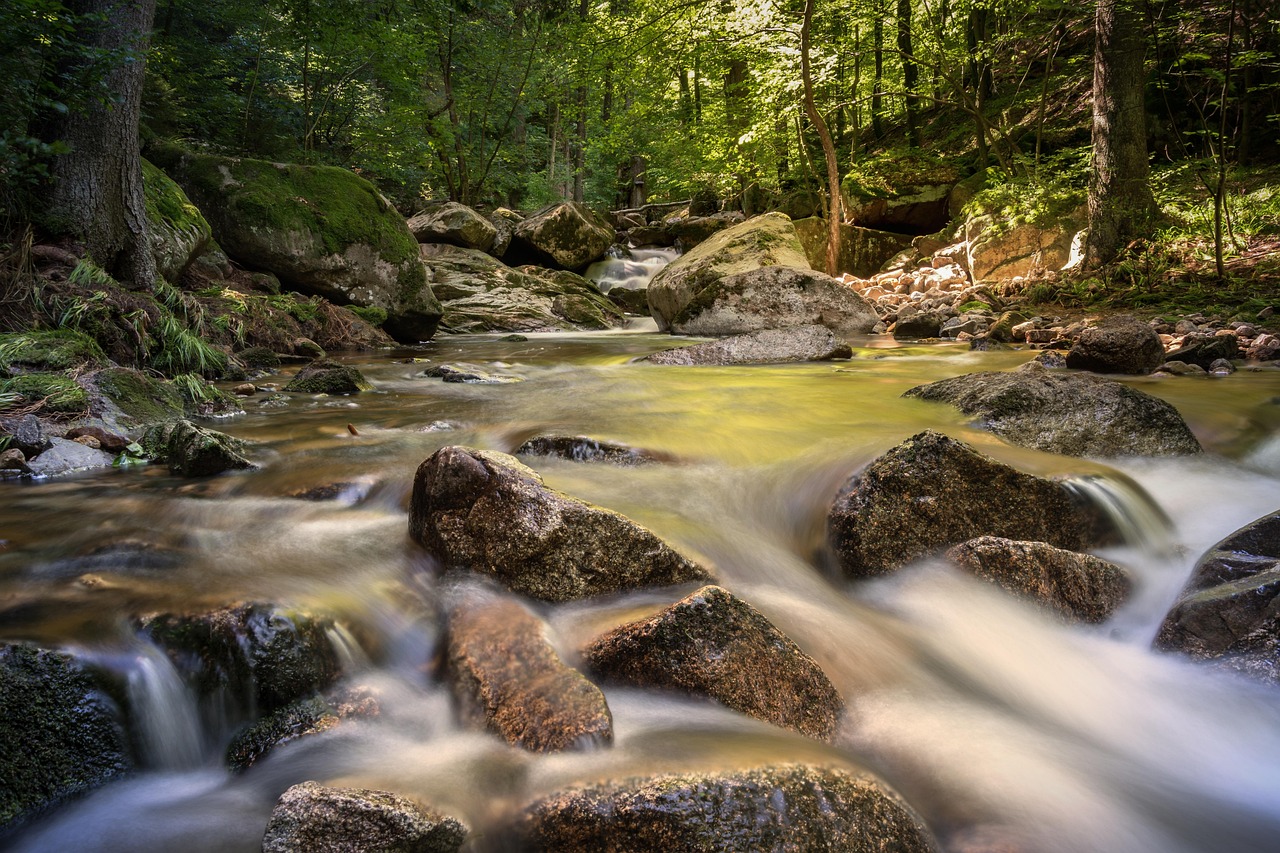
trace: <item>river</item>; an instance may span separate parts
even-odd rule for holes
[[[1027,851],[1137,853],[1275,851],[1280,833],[1280,692],[1149,650],[1156,629],[1202,551],[1240,526],[1280,507],[1280,447],[1269,439],[1280,425],[1280,371],[1243,371],[1224,378],[1141,378],[1131,384],[1176,404],[1209,452],[1201,458],[1093,462],[1013,448],[972,427],[952,408],[899,397],[913,385],[979,370],[1010,369],[1030,358],[1027,352],[972,353],[963,345],[904,346],[867,338],[847,362],[748,368],[655,367],[631,360],[672,344],[648,320],[612,333],[442,337],[419,350],[347,355],[377,389],[350,399],[295,396],[284,410],[258,408],[212,426],[253,442],[256,471],[185,482],[157,466],[33,484],[5,485],[0,503],[0,624],[5,638],[76,649],[127,677],[145,769],[53,813],[11,844],[23,851],[256,851],[276,796],[305,779],[394,790],[421,798],[470,822],[478,850],[502,848],[501,822],[533,797],[571,783],[676,770],[815,760],[872,770],[898,789],[952,851],[982,849],[983,839],[1008,839]],[[406,499],[416,467],[440,446],[456,444],[507,451],[545,431],[585,434],[664,452],[676,461],[630,468],[526,458],[557,489],[623,513],[714,568],[724,585],[762,611],[820,663],[849,703],[837,743],[823,746],[703,701],[605,686],[617,729],[613,747],[553,756],[526,755],[483,733],[458,729],[446,690],[425,673],[442,635],[433,609],[443,583],[407,534]],[[1131,570],[1137,590],[1129,603],[1101,627],[1066,626],[935,561],[874,581],[853,583],[832,575],[821,549],[825,511],[840,483],[865,462],[926,427],[944,431],[1028,472],[1094,476],[1130,523],[1130,543],[1103,553]],[[216,606],[238,600],[274,601],[339,614],[351,680],[379,692],[382,716],[287,745],[240,776],[220,768],[232,722],[202,716],[164,658],[134,635],[130,615]],[[539,609],[565,659],[605,628],[674,600],[668,590]],[[475,363],[525,381],[505,385],[448,384],[421,375],[425,362]],[[128,539],[160,546],[179,559],[105,561],[89,574],[73,557]],[[291,494],[326,484],[343,484],[330,500],[300,500]]]

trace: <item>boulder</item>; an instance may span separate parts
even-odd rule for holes
[[[844,483],[827,516],[827,538],[845,575],[853,578],[880,575],[949,547],[983,535],[1044,543],[1080,552],[1104,542],[1111,531],[1097,510],[1080,502],[1060,483],[1026,474],[974,451],[969,445],[927,429],[885,453]]]
[[[441,378],[445,383],[479,384],[493,385],[498,384],[513,384],[523,381],[520,377],[489,372],[476,365],[465,363],[452,363],[454,364],[434,365],[423,370],[422,375],[429,378]]]
[[[114,454],[63,438],[51,438],[50,447],[28,461],[27,466],[31,474],[42,477],[55,477],[82,471],[107,468],[112,467],[116,458]]]
[[[198,426],[185,419],[152,425],[145,430],[140,441],[144,453],[153,461],[167,463],[171,473],[186,477],[210,476],[232,470],[252,469],[256,466],[243,455],[245,443],[223,433]]]
[[[924,153],[896,151],[874,159],[858,163],[855,171],[845,177],[840,187],[847,218],[857,226],[914,234],[934,233],[943,227],[950,218],[947,208],[948,195],[961,177],[954,167]]]
[[[501,207],[494,210],[488,217],[488,221],[494,226],[496,234],[494,242],[488,251],[494,258],[502,258],[509,247],[516,228],[524,220],[521,215],[505,207]]]
[[[0,779],[0,837],[53,805],[114,780],[132,769],[128,748],[118,709],[72,656],[27,645],[0,645]]]
[[[919,311],[902,316],[895,322],[892,332],[895,339],[906,340],[920,340],[940,337],[945,316],[941,312],[933,311]]]
[[[665,688],[708,696],[741,713],[827,742],[833,738],[845,703],[817,663],[755,609],[718,586],[706,586],[651,617],[616,628],[591,642],[583,654],[592,671],[609,680],[636,686]]]
[[[714,234],[744,220],[742,214],[736,211],[717,213],[706,216],[694,216],[678,219],[668,224],[665,230],[675,238],[670,244],[676,245],[683,251],[687,251],[704,242]],[[631,231],[633,237],[640,236],[636,231]]]
[[[1249,523],[1209,549],[1197,562],[1187,586],[1161,626],[1155,642],[1156,648],[1184,653],[1198,659],[1219,660],[1226,666],[1273,683],[1280,683],[1280,567],[1280,511]]]
[[[249,768],[279,747],[298,740],[332,731],[346,719],[376,718],[381,712],[380,703],[371,692],[354,688],[336,691],[332,696],[313,696],[296,701],[269,714],[236,734],[227,747],[226,762],[229,769],[239,772]]]
[[[577,671],[563,663],[546,638],[546,625],[519,603],[510,600],[466,601],[452,608],[449,619],[447,656],[450,675],[463,722],[492,730],[512,745],[540,753],[598,746],[613,740],[612,717],[602,692]]]
[[[464,824],[453,818],[433,812],[402,796],[390,792],[366,789],[325,787],[315,782],[305,782],[286,789],[273,810],[262,841],[262,853],[354,853],[358,851],[385,851],[389,853],[451,853],[461,849],[468,832]]]
[[[408,219],[407,224],[410,231],[419,243],[444,243],[487,252],[493,247],[497,234],[497,229],[492,223],[467,206],[454,202],[448,202],[419,213]]]
[[[602,257],[613,241],[614,231],[605,221],[580,202],[562,202],[542,209],[516,225],[508,252],[527,262],[562,269],[577,270]]]
[[[51,436],[47,432],[44,423],[32,413],[12,417],[0,418],[0,436],[8,437],[7,447],[20,450],[28,457],[37,455],[50,447]]]
[[[1209,370],[1217,359],[1233,360],[1240,357],[1238,339],[1235,334],[1214,335],[1202,334],[1189,334],[1184,337],[1181,346],[1162,356],[1162,360],[1179,361]]]
[[[183,152],[163,164],[209,220],[218,243],[229,256],[247,268],[272,273],[294,290],[322,296],[337,304],[379,308],[388,313],[383,328],[402,343],[426,340],[433,335],[442,311],[429,286],[418,254],[418,244],[399,213],[369,182],[347,170],[328,166],[306,166]]]
[[[340,673],[340,659],[327,634],[333,627],[332,620],[289,611],[275,604],[247,603],[195,614],[159,614],[145,617],[138,622],[143,633],[164,650],[176,668],[194,688],[198,696],[223,708],[222,698],[231,698],[239,708],[271,713],[331,685]]]
[[[821,361],[852,357],[852,349],[835,336],[830,329],[820,325],[809,325],[780,329],[768,329],[694,345],[661,351],[645,357],[644,361],[661,365],[731,365]]]
[[[146,159],[141,159],[144,203],[158,273],[170,282],[177,282],[188,266],[210,246],[212,239],[212,227],[179,185]]]
[[[1131,588],[1128,576],[1122,567],[1096,557],[1056,548],[1041,542],[1022,542],[985,535],[953,547],[945,554],[948,561],[982,579],[994,584],[1012,594],[1041,604],[1071,621],[1098,623],[1105,622],[1127,598]]]
[[[1157,333],[1151,326],[1132,317],[1122,315],[1111,319],[1097,326],[1084,329],[1067,355],[1067,367],[1101,373],[1144,375],[1151,373],[1165,361],[1164,348]]]
[[[1030,362],[1015,371],[969,374],[912,388],[904,396],[952,404],[975,419],[978,425],[1014,444],[1062,455],[1104,457],[1129,456],[1174,456],[1201,453],[1202,447],[1172,404],[1120,383],[1089,374],[1057,374],[1037,362]]]
[[[720,231],[658,272],[649,283],[648,292],[649,309],[662,331],[668,330],[673,320],[707,287],[727,276],[767,266],[784,266],[808,270],[808,261],[790,220],[781,214],[766,214]]]
[[[846,273],[861,278],[868,278],[880,271],[886,262],[912,245],[911,235],[871,229],[841,222],[839,229],[839,243],[837,251],[837,274]],[[825,270],[829,232],[826,219],[817,217],[795,220],[794,226],[810,265],[817,270]]]
[[[312,394],[347,395],[373,390],[373,387],[356,368],[326,359],[321,359],[304,366],[285,387],[284,392]]]
[[[565,601],[639,588],[709,580],[707,571],[674,551],[650,532],[617,513],[586,503],[546,487],[537,473],[505,454],[452,446],[436,451],[416,472],[409,512],[409,535],[449,568],[466,569],[495,577],[514,591],[547,601]]]
[[[1067,268],[1074,261],[1073,250],[1086,223],[1085,210],[1081,207],[1047,223],[1028,222],[1011,225],[1005,218],[991,214],[972,215],[965,222],[965,236],[968,249],[968,268],[973,281],[1006,281],[1019,276],[1024,277],[1041,272]]]
[[[843,336],[868,334],[879,319],[875,311],[858,293],[835,278],[809,269],[769,266],[726,276],[708,284],[671,319],[670,330],[678,334],[717,336],[739,335],[766,329],[784,329],[789,327],[816,324],[822,325]]]
[[[627,314],[643,316],[648,316],[649,312],[647,293],[646,289],[640,288],[614,287],[609,290],[607,296],[619,309]]]
[[[671,851],[775,850],[780,851],[841,851],[845,853],[932,853],[939,848],[920,819],[884,783],[835,767],[783,765],[738,771],[676,774],[613,782],[558,792],[530,805],[517,823],[515,848],[533,850],[588,850],[612,853],[667,853]]]
[[[621,465],[637,465],[670,460],[668,455],[626,445],[621,443],[600,440],[585,436],[557,435],[552,434],[534,437],[524,442],[514,451],[515,455],[551,456],[578,462],[602,462]]]

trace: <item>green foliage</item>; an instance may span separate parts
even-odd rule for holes
[[[374,306],[349,306],[349,309],[367,323],[373,326],[378,327],[387,320],[387,313],[384,309]]]
[[[217,376],[225,370],[227,365],[227,356],[212,346],[171,314],[161,317],[154,330],[155,348],[149,359],[150,366],[167,375],[175,375],[187,373],[197,373],[203,376]]]
[[[67,415],[83,414],[88,409],[88,394],[74,379],[61,374],[40,372],[17,375],[0,382],[0,395],[5,395],[24,406],[31,406],[52,414]]]
[[[70,329],[58,329],[0,335],[0,363],[21,365],[25,367],[46,370],[64,370],[84,365],[99,365],[106,362],[106,356],[97,342],[83,333]]]
[[[1075,148],[1063,150],[1049,157],[1039,179],[1025,174],[1012,175],[995,167],[988,169],[986,184],[964,207],[965,214],[971,216],[991,216],[996,233],[1004,232],[1025,224],[1046,227],[1056,225],[1082,207],[1087,201],[1088,149]]]

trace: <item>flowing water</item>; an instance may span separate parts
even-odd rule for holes
[[[622,249],[619,256],[610,256],[591,265],[584,276],[593,281],[602,292],[607,293],[614,288],[637,289],[644,289],[657,272],[677,257],[679,253],[676,249],[664,248],[654,249]]]
[[[1177,405],[1210,452],[1201,458],[1098,463],[1013,448],[971,427],[949,407],[899,397],[915,384],[978,370],[1013,368],[1027,353],[971,353],[962,346],[903,347],[871,338],[849,362],[749,368],[678,368],[630,363],[672,342],[641,321],[615,334],[533,335],[518,344],[492,336],[445,337],[418,351],[349,356],[378,389],[354,398],[294,397],[286,410],[251,410],[216,427],[254,442],[258,471],[184,482],[155,467],[4,488],[0,511],[0,630],[6,638],[74,648],[128,681],[131,731],[145,769],[60,809],[11,844],[21,851],[255,851],[276,796],[305,779],[394,790],[422,798],[469,821],[481,850],[503,848],[502,821],[534,797],[573,783],[662,772],[805,761],[843,764],[877,773],[903,793],[950,850],[974,850],[990,839],[1048,853],[1211,853],[1280,850],[1280,692],[1149,650],[1153,635],[1201,552],[1237,527],[1280,507],[1279,372],[1242,372],[1226,378],[1136,379],[1132,383]],[[441,639],[435,604],[452,585],[407,538],[406,502],[415,468],[437,448],[452,443],[507,451],[543,431],[585,434],[664,452],[677,461],[631,468],[526,458],[556,489],[620,511],[714,567],[724,585],[756,606],[817,659],[849,702],[839,740],[824,746],[699,700],[606,686],[617,728],[612,748],[539,757],[508,748],[492,735],[458,728],[447,692],[426,673]],[[935,561],[871,582],[847,582],[830,573],[822,548],[824,513],[840,483],[861,465],[925,427],[943,430],[1029,472],[1073,477],[1074,487],[1107,505],[1128,533],[1128,543],[1104,554],[1131,569],[1137,592],[1111,622],[1097,627],[1066,626]],[[130,614],[217,606],[236,600],[273,601],[336,612],[351,630],[335,637],[353,682],[378,692],[383,714],[286,745],[240,776],[220,770],[220,757],[238,718],[197,706],[165,661],[130,630]],[[537,606],[567,660],[599,631],[672,601],[671,592],[649,592],[558,607]],[[411,357],[479,363],[526,381],[507,385],[446,384],[423,376]],[[301,500],[293,494],[321,485],[338,485],[332,500]],[[108,552],[103,545],[148,542]]]

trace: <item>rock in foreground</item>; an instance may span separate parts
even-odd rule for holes
[[[244,443],[220,432],[203,428],[185,420],[178,420],[149,427],[143,434],[140,444],[150,459],[166,463],[172,473],[187,477],[210,476],[227,471],[249,469],[255,467],[243,454]]]
[[[517,829],[520,849],[543,851],[595,851],[599,853],[667,853],[671,851],[839,851],[843,853],[932,853],[938,847],[920,820],[885,785],[838,768],[788,765],[735,772],[669,775],[562,791],[528,807]]]
[[[822,361],[852,357],[852,349],[825,327],[818,324],[780,329],[769,329],[655,353],[642,360],[662,365],[732,365]]]
[[[514,591],[547,601],[565,601],[638,588],[710,580],[709,572],[680,555],[647,530],[619,514],[573,498],[546,487],[538,474],[507,454],[450,446],[438,451],[417,469],[409,512],[409,535],[449,568],[467,569],[494,577]]]
[[[644,687],[672,688],[711,697],[744,714],[824,741],[833,738],[844,703],[818,664],[755,609],[718,586],[706,586],[648,619],[620,626],[592,642],[583,654],[593,670],[608,679]]]
[[[954,547],[947,552],[946,558],[959,567],[1016,595],[1042,604],[1070,620],[1091,623],[1104,622],[1126,599],[1130,590],[1129,578],[1121,567],[1096,557],[1056,548],[1041,542],[1020,542],[985,535]]]
[[[500,600],[487,602],[468,602],[455,607],[450,616],[448,648],[449,669],[464,720],[492,729],[511,744],[536,752],[551,752],[612,741],[612,718],[602,692],[580,673],[563,663],[545,637],[545,624],[517,602]]]
[[[1171,404],[1120,383],[1087,374],[1055,374],[1035,361],[1015,371],[970,374],[911,388],[904,396],[949,403],[977,419],[979,425],[1012,443],[1052,453],[1075,456],[1169,456],[1201,453],[1201,446],[1175,408]]]
[[[969,445],[927,429],[879,457],[843,486],[828,515],[828,538],[842,570],[849,578],[881,575],[945,548],[983,535],[1044,543],[1080,552],[1100,543],[1108,531],[1096,510],[1078,503],[1060,483],[1026,474],[974,451]]]
[[[1066,357],[1067,367],[1095,372],[1143,375],[1151,373],[1165,361],[1164,349],[1158,335],[1152,327],[1132,317],[1119,315],[1098,326],[1084,329]]]
[[[354,853],[358,851],[385,851],[389,853],[451,853],[461,848],[468,829],[457,820],[427,811],[407,798],[386,791],[326,787],[314,782],[304,782],[286,790],[275,807],[263,838],[262,853]]]

